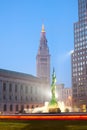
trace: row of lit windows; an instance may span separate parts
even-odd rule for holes
[[[75,51],[85,49],[87,48],[87,44],[86,46],[80,47],[75,48]]]
[[[83,50],[79,52],[73,53],[73,57],[78,55],[82,55],[83,53],[83,55],[86,54],[87,54],[87,50]]]
[[[77,92],[78,90],[78,93],[82,93],[87,89],[82,86],[81,86],[77,89],[73,89],[73,92]]]
[[[83,28],[84,27],[77,29],[75,29],[74,32],[74,37],[76,38],[87,35],[87,25]]]
[[[86,96],[85,92],[79,94],[73,93],[73,97],[82,97]]]
[[[86,4],[84,0],[83,1],[81,0],[81,4],[79,1],[79,9],[82,9],[83,12],[85,9],[85,4]]]
[[[82,50],[82,51],[75,53],[74,52],[72,56],[74,57],[75,56],[84,55],[82,54],[87,54],[87,50]]]
[[[87,0],[79,0],[78,3],[79,1],[79,6],[85,5],[85,1]]]
[[[85,0],[78,0],[80,7],[84,2],[85,4]]]
[[[76,73],[74,74],[78,73],[78,75],[87,74],[86,69],[84,72],[83,68],[81,71],[81,68],[77,68],[79,69],[73,69],[73,74]]]
[[[18,101],[19,97],[18,99],[18,96],[13,97],[13,95],[9,95],[8,98],[10,100],[16,99],[14,100],[17,101]],[[6,95],[3,95],[3,100],[7,100],[7,99]],[[22,96],[20,96],[21,101],[25,98]],[[29,97],[25,96],[26,97],[26,101],[29,99],[27,98]]]
[[[4,84],[3,82],[3,91],[7,91],[6,88],[7,87],[5,82]],[[9,90],[11,93],[12,89],[12,84],[10,82],[9,86]],[[17,85],[15,85],[15,92],[17,92]]]
[[[85,59],[86,61],[87,57],[87,56],[82,56],[84,57],[80,56],[82,57],[74,58],[73,61],[77,61],[77,60],[81,62],[82,63],[78,63],[78,65],[82,65],[87,64],[87,60],[85,64],[85,61],[82,62],[81,60],[83,59],[84,60]]]
[[[86,31],[82,33],[76,33],[74,36],[75,40],[81,38],[85,39],[85,38],[87,35],[87,31]],[[87,39],[87,38],[86,37],[86,39]]]
[[[10,95],[8,97],[5,95],[3,95],[3,100],[5,101],[10,100],[8,101],[13,101],[13,100],[17,101],[21,100],[19,101],[37,101],[38,100],[39,102],[39,98],[37,99],[38,98],[34,96],[33,98],[29,96],[20,96],[20,99],[18,96],[12,97],[14,96]]]
[[[85,56],[81,57],[83,56],[77,58],[77,60],[81,62],[81,63],[77,63],[80,64],[78,66],[81,65],[85,63],[84,60],[83,63],[80,61],[82,60],[87,59],[87,56]],[[78,65],[77,64],[73,64],[73,66],[77,66]],[[75,61],[74,58],[73,61]]]
[[[85,26],[83,26],[79,28],[75,28],[74,31],[75,38],[77,36],[79,36],[79,33],[86,30],[84,29],[87,29],[87,25]]]
[[[82,12],[79,16],[79,21],[87,20],[86,19],[86,15],[83,13]]]
[[[87,16],[87,14],[85,14],[84,12],[79,15],[80,21],[82,20],[86,20]]]
[[[85,4],[84,6],[79,8],[79,17],[82,16],[86,15],[86,13]]]
[[[78,75],[81,76],[79,75],[83,75],[83,72],[77,72],[79,73],[75,72],[73,73],[73,77],[74,77]]]
[[[68,94],[66,95],[71,94],[71,89],[65,89],[64,91],[64,95],[65,95]]]
[[[73,72],[82,71],[83,69],[83,67],[77,67],[79,68],[75,67],[77,68],[73,68]]]
[[[30,92],[30,93],[33,93],[33,91],[34,90],[33,87],[29,87],[29,86],[23,86],[23,85],[18,86],[18,85],[15,85],[15,88],[14,88],[14,86],[13,87],[11,83],[9,84],[9,86],[5,82],[3,83],[3,92],[7,92],[7,90],[9,90],[9,92],[12,92],[13,91],[13,92],[19,92],[19,91],[21,92],[21,91],[24,91],[26,94]],[[35,92],[37,93],[37,90],[35,89],[36,91]],[[15,89],[15,90],[14,90]]]
[[[79,94],[74,94],[73,92],[73,97],[84,97],[85,95],[85,93]]]
[[[75,43],[80,42],[84,41],[82,40],[87,40],[87,34],[86,36],[75,38]]]
[[[79,82],[80,81],[87,79],[85,78],[81,77],[83,78],[78,78]]]
[[[78,87],[78,94],[80,91],[80,93],[85,91],[87,89],[83,86],[84,87],[80,87],[82,86]]]
[[[73,73],[73,75],[71,76],[76,77],[77,75],[77,73]]]
[[[87,39],[86,41],[82,41],[82,42],[75,43],[75,48],[78,47],[84,46],[83,47],[86,45],[87,45]]]
[[[77,69],[77,68],[73,69],[73,75],[75,71],[76,74],[78,72],[78,74],[80,70],[80,73],[84,74],[83,73],[83,72],[80,67],[79,69],[78,67],[78,71]]]
[[[85,92],[78,94],[79,97],[83,97],[86,96]]]
[[[85,12],[86,10],[85,6],[86,8],[86,3],[85,2],[81,2],[83,3],[79,4],[79,12]]]
[[[86,89],[80,87],[78,90],[78,94],[85,93]]]
[[[86,13],[84,9],[83,11],[81,7],[81,10],[79,11],[79,15],[80,21],[83,17],[83,20],[84,20],[83,16],[84,18],[86,15]]]
[[[78,23],[74,24],[75,32],[78,31],[76,30],[82,31],[85,26],[87,26],[87,23],[85,19],[84,22],[80,22],[78,25]]]
[[[76,53],[78,54],[78,55],[87,53],[87,51],[83,51],[81,52]]]
[[[83,1],[81,0],[81,3],[79,3],[79,15],[83,13],[83,15],[86,11],[87,6],[86,1]]]
[[[87,59],[87,56],[80,56],[82,57],[78,57],[77,60],[80,61],[86,59]],[[85,64],[84,60],[83,63],[84,64]],[[81,63],[80,66],[82,63],[81,61]]]
[[[19,105],[13,106],[15,105],[10,104],[9,106],[5,104],[3,106],[3,110],[4,112],[8,110],[9,111],[13,111],[14,108],[16,112],[17,111],[22,111],[24,108],[24,104],[23,106],[22,104],[20,109]],[[29,107],[29,105],[26,105],[27,110]],[[33,109],[33,104],[32,107]]]
[[[82,51],[80,50],[85,49],[87,48],[87,44],[86,44],[83,46],[79,44],[76,45],[75,43],[75,51],[78,50]]]
[[[76,71],[77,73],[77,69],[78,71],[83,70],[83,66],[80,66],[76,67],[78,66],[73,66],[73,72],[75,72]]]
[[[85,14],[82,18],[81,14],[79,18],[81,22],[82,21],[87,19],[87,16]]]
[[[87,61],[80,61],[77,63],[73,63],[72,67],[73,66],[74,67],[81,66],[85,64],[87,64]],[[76,60],[77,62],[77,57]],[[79,58],[80,60],[80,57]],[[75,59],[74,60],[75,62]]]
[[[73,93],[77,93],[77,89],[73,89]]]
[[[77,67],[79,68],[75,67],[77,68],[73,68],[73,73],[79,71],[77,72],[81,71],[80,72],[82,71],[83,73],[83,69],[84,71],[85,72],[87,71],[85,70],[84,69],[83,67]]]
[[[84,86],[85,84],[83,82],[79,82],[78,84],[80,87],[80,85]]]
[[[79,9],[82,9],[80,10],[84,11],[86,6],[84,5],[87,3],[83,0],[84,1],[81,0],[81,2],[79,2]]]
[[[84,57],[78,57],[78,60],[87,59],[87,56],[82,56]]]

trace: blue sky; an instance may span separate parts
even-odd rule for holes
[[[73,23],[78,21],[78,1],[76,0],[1,0],[0,3],[0,68],[5,69],[36,75],[36,57],[38,49],[40,39],[41,31],[41,27],[44,22],[46,33],[46,35],[51,56],[51,75],[52,73],[52,69],[54,66],[55,70],[57,79],[57,83],[64,83],[66,87],[71,87],[71,62],[70,55],[68,55],[69,52],[74,49],[74,42],[73,27]]]

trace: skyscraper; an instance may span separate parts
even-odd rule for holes
[[[37,77],[41,78],[42,80],[48,83],[50,83],[50,58],[49,49],[47,43],[46,34],[45,30],[44,25],[42,25],[42,29],[41,34],[40,43],[38,51],[36,58],[36,63]]]
[[[87,104],[87,0],[78,0],[78,18],[79,16],[78,22],[74,23],[74,51],[72,55],[72,91],[73,103],[73,107],[78,106],[76,107],[82,108],[83,104],[85,107]]]

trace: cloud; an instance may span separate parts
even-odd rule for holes
[[[71,54],[75,51],[71,50],[70,51],[65,53],[66,54],[61,55],[61,61],[65,62],[66,60],[70,58]]]
[[[70,50],[70,51],[63,53],[59,54],[58,56],[58,53],[54,59],[54,62],[52,63],[54,67],[55,63],[56,64],[61,67],[60,68],[62,67],[60,66],[66,66],[66,64],[70,62],[71,56],[71,55],[73,52],[73,50]]]
[[[69,51],[66,55],[66,56],[70,56],[74,51],[75,50],[73,50]]]

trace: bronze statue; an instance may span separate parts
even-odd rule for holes
[[[55,99],[56,97],[56,87],[55,82],[56,84],[56,77],[55,72],[53,67],[52,81],[51,87],[52,99]]]
[[[49,106],[54,106],[52,107],[58,106],[57,100],[56,97],[56,84],[55,86],[56,81],[56,77],[55,72],[53,67],[52,79],[51,90],[52,97],[49,103]]]

